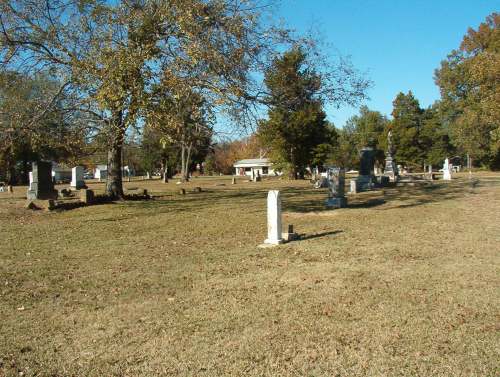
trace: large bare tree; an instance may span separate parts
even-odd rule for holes
[[[107,194],[115,198],[123,197],[121,170],[121,153],[127,129],[142,116],[151,86],[158,83],[180,92],[190,87],[203,91],[204,98],[219,106],[224,106],[234,114],[243,114],[255,100],[258,87],[253,84],[251,73],[262,69],[277,45],[288,39],[288,33],[281,29],[265,26],[260,13],[268,8],[257,0],[125,0],[117,2],[98,0],[75,1],[71,0],[5,0],[0,3],[0,56],[3,65],[18,70],[32,71],[49,69],[74,88],[81,98],[81,103],[85,110],[101,120],[100,132],[108,136],[108,169]]]

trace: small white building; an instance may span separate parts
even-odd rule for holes
[[[237,176],[248,176],[253,178],[258,175],[263,176],[268,176],[279,175],[279,173],[273,170],[271,162],[266,158],[260,158],[258,159],[248,159],[240,160],[234,163],[235,173],[233,173]]]
[[[97,165],[94,172],[94,178],[99,180],[106,179],[107,177],[107,165]]]

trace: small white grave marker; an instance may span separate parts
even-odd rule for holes
[[[265,244],[276,245],[283,243],[284,241],[282,237],[282,230],[281,207],[281,201],[280,192],[277,190],[269,190],[267,198],[267,218],[268,238],[264,242]]]
[[[452,179],[451,176],[451,172],[448,158],[446,158],[443,167],[443,180],[447,180],[448,181]]]

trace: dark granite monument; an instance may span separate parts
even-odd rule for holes
[[[39,161],[41,162],[32,162],[32,174],[33,180],[27,193],[28,200],[40,199],[44,200],[49,199],[57,199],[58,193],[54,188],[52,177],[52,167],[51,163],[47,162]]]
[[[351,190],[352,193],[360,191],[369,190],[375,186],[376,182],[374,174],[375,156],[375,150],[370,147],[364,147],[360,152],[360,164],[359,175],[355,181],[356,189],[355,191]]]

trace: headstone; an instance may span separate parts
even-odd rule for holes
[[[374,178],[374,173],[375,153],[374,149],[370,147],[366,147],[361,150],[360,155],[360,164],[359,175],[356,180],[357,184],[357,191],[369,190],[373,188],[375,179]]]
[[[46,210],[51,211],[55,209],[56,208],[55,201],[52,199],[48,199],[50,200],[47,200]]]
[[[13,194],[13,186],[9,185],[7,187],[7,192]]]
[[[232,179],[232,183],[233,185],[236,184],[236,179],[234,176]]]
[[[350,185],[350,193],[352,194],[356,194],[357,192],[357,184],[356,180],[352,179],[351,178]]]
[[[147,180],[151,179],[150,173],[148,170],[146,173],[146,178]]]
[[[345,196],[345,170],[342,168],[327,168],[327,176],[329,187],[328,193],[328,197],[325,204],[327,208],[343,208],[347,206],[347,200]]]
[[[163,176],[163,181],[164,183],[168,183],[168,168],[165,168]]]
[[[443,180],[447,180],[448,181],[452,179],[451,176],[451,170],[448,157],[446,158],[444,162],[443,169]]]
[[[388,176],[383,175],[381,176],[377,176],[377,181],[378,185],[382,187],[386,187],[388,186],[390,181],[390,177]]]
[[[83,166],[77,166],[73,168],[72,169],[72,178],[70,186],[75,188],[78,189],[85,187],[85,183],[83,179],[84,171],[84,170]]]
[[[277,190],[269,190],[267,198],[267,224],[268,236],[264,243],[267,244],[275,245],[283,243],[282,233],[281,208],[281,201],[280,192]]]
[[[52,167],[51,163],[41,161],[39,162],[32,162],[32,176],[33,180],[27,193],[28,200],[39,199],[56,199],[58,196],[58,192],[54,189],[54,185],[52,179]]]
[[[94,193],[92,190],[86,189],[84,189],[80,191],[80,201],[86,204],[92,204],[94,200]]]
[[[314,187],[319,189],[320,188],[325,188],[329,187],[328,177],[320,177],[320,179],[319,179],[314,183]]]
[[[183,188],[182,187],[179,191],[180,196],[181,195],[185,195],[186,194],[186,190]]]
[[[32,188],[33,178],[33,174],[30,170],[29,175],[29,190],[33,189]]]

